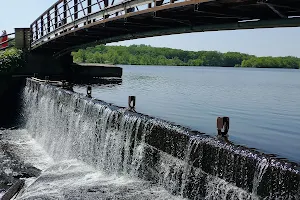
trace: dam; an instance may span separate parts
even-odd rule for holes
[[[164,199],[289,199],[299,199],[300,183],[299,166],[242,146],[234,145],[199,132],[193,131],[175,124],[140,113],[132,112],[125,108],[116,106],[106,102],[88,97],[63,88],[28,78],[22,95],[23,104],[21,126],[18,130],[7,130],[2,133],[2,140],[11,145],[15,152],[26,163],[30,163],[42,171],[34,178],[25,178],[25,185],[18,195],[16,199]]]
[[[298,94],[299,78],[281,73],[278,86],[262,74],[263,82],[255,81],[258,91],[246,86],[245,79],[232,73],[228,77],[224,73],[211,84],[212,79],[202,70],[193,80],[203,80],[203,84],[194,83],[188,91],[187,86],[191,76],[186,76],[182,84],[178,84],[180,78],[170,83],[176,92],[181,92],[180,100],[193,99],[192,94],[197,92],[200,98],[209,97],[199,103],[212,108],[206,112],[214,117],[221,112],[233,118],[240,129],[233,129],[231,137],[234,143],[240,138],[250,143],[241,142],[237,145],[173,123],[171,118],[164,120],[111,104],[112,99],[101,92],[99,100],[77,93],[69,89],[50,84],[50,79],[64,80],[77,83],[96,77],[111,77],[122,77],[121,69],[104,67],[99,70],[92,66],[82,64],[75,64],[71,52],[91,46],[148,37],[212,31],[285,27],[299,27],[300,5],[296,0],[279,1],[275,0],[262,1],[244,0],[195,0],[165,1],[133,0],[118,2],[106,0],[58,0],[29,25],[15,29],[14,33],[2,35],[5,39],[0,50],[5,50],[9,41],[18,49],[19,65],[4,59],[0,81],[1,104],[0,122],[4,124],[0,131],[0,200],[19,199],[25,200],[48,199],[103,199],[108,200],[122,199],[126,200],[155,199],[225,200],[280,199],[295,200],[300,199],[299,150],[300,110]],[[179,59],[177,53],[172,56],[158,56],[138,57],[143,63],[154,64],[162,63],[170,65],[169,61],[174,60],[176,65],[188,63],[193,65],[218,66],[215,62],[204,62],[204,57],[194,53],[190,58],[181,52],[183,59]],[[197,103],[190,105],[194,112],[183,113],[188,120],[207,125],[196,129],[208,133],[212,120],[202,115],[202,121],[198,113],[206,113]],[[278,60],[269,62],[269,58],[256,65],[252,60],[246,67],[278,67],[299,68],[299,59],[289,57],[282,66]],[[104,49],[92,52],[98,55],[90,62],[105,63],[125,63],[125,59],[121,62],[117,59],[122,53],[114,50],[110,57],[114,62],[110,62],[102,53]],[[227,56],[231,60],[239,60],[228,63],[219,56],[208,56],[211,60],[222,61],[220,66],[243,67],[244,57],[241,61],[234,56]],[[185,106],[177,106],[174,100],[178,96],[172,96],[168,87],[162,95],[166,103],[157,103],[161,105],[173,104],[181,113]],[[168,82],[155,76],[150,87],[157,89]],[[24,88],[20,86],[26,77],[32,77],[32,73],[48,80],[42,83],[36,79],[28,78]],[[228,84],[232,76],[243,80],[240,88],[233,87],[236,83]],[[22,11],[31,10],[32,4],[15,4],[11,10],[15,7],[22,7]],[[124,56],[129,64],[139,64],[127,52]],[[252,84],[253,78],[259,78],[256,73],[249,72],[247,76]],[[244,101],[251,97],[257,106],[252,107]],[[147,93],[146,98],[152,96],[147,86],[141,89]],[[145,83],[150,77],[148,72],[141,82]],[[124,99],[117,92],[113,91],[115,98]],[[244,97],[240,101],[233,98],[238,94]],[[15,35],[15,41],[8,39],[9,35]],[[223,110],[218,109],[216,102],[223,106]],[[20,16],[27,17],[26,13],[18,12]],[[235,110],[233,115],[229,112],[233,106]],[[242,104],[243,109],[237,109],[238,104]],[[131,80],[140,83],[133,76]],[[89,60],[86,56],[81,62]],[[166,72],[157,70],[161,75]],[[143,113],[155,114],[144,110]],[[169,112],[167,108],[160,112]],[[115,79],[116,84],[122,80]],[[199,41],[197,37],[192,43]],[[206,96],[205,90],[210,91]],[[263,39],[260,34],[258,40]],[[183,43],[180,39],[177,44]],[[230,90],[235,92],[229,95]]]
[[[90,98],[78,93],[45,83],[41,83],[32,79],[27,79],[23,94],[22,129],[13,134],[4,134],[4,138],[14,137],[23,140],[17,144],[38,144],[37,156],[30,160],[41,170],[41,174],[35,178],[27,180],[17,199],[160,199],[299,199],[300,183],[299,166],[241,146],[236,146],[174,124],[142,114],[129,111],[125,109],[100,100]]]

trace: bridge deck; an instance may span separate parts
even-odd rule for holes
[[[61,14],[73,20],[62,19],[57,17],[52,20],[50,12],[51,8],[42,15],[38,20],[33,23],[31,27],[33,33],[32,49],[50,51],[56,53],[60,53],[69,52],[83,45],[87,45],[113,42],[131,39],[163,35],[193,32],[258,28],[283,27],[293,27],[300,26],[300,0],[271,0],[267,1],[261,0],[199,0],[171,2],[165,4],[159,5],[157,1],[153,2],[148,0],[134,0],[121,3],[101,9],[95,12],[91,10],[80,18],[75,16],[76,11],[73,3],[73,11],[69,8],[69,14],[66,13],[68,4],[74,0],[63,2],[62,6],[65,10]],[[55,27],[51,27],[50,23],[55,20]],[[92,5],[91,1],[86,5]]]

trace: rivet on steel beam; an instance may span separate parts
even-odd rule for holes
[[[134,96],[129,96],[128,101],[128,106],[130,110],[135,111],[136,99],[136,97]]]
[[[93,87],[89,86],[87,88],[87,95],[86,96],[90,98],[92,97],[92,88]]]
[[[228,135],[229,128],[229,124],[230,120],[229,117],[223,116],[225,117],[217,117],[217,127],[218,135],[219,135],[224,137]],[[223,132],[222,130],[223,128]]]

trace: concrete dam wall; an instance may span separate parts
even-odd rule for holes
[[[99,100],[88,98],[82,95],[54,86],[27,79],[26,85],[24,89],[24,123],[27,129],[32,135],[46,150],[52,157],[58,160],[65,159],[77,159],[109,174],[126,174],[150,181],[167,189],[171,194],[191,199],[300,199],[300,179],[299,166],[247,148],[226,143],[201,133],[193,131],[169,122],[138,113],[134,113],[127,110]]]

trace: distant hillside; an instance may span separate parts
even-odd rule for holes
[[[110,46],[98,45],[98,46],[80,50],[72,53],[74,57],[74,62],[89,63],[104,63],[117,64],[140,65],[156,65],[179,66],[211,66],[234,67],[270,68],[287,68],[300,69],[300,59],[296,57],[258,57],[251,55],[235,52],[222,53],[215,51],[198,51],[198,52],[167,48],[158,48],[145,45],[132,45],[128,47],[124,46]]]

